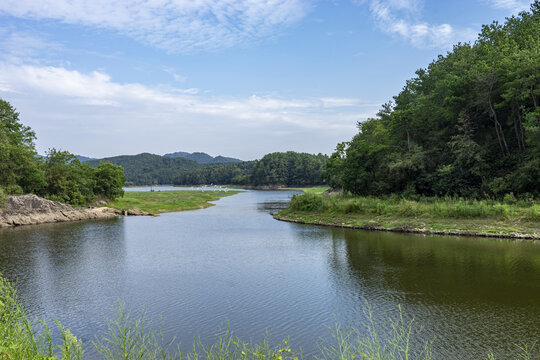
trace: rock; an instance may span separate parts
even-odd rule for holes
[[[62,203],[41,198],[35,195],[25,195],[21,196],[14,196],[10,197],[0,212],[0,227],[5,227],[36,224],[61,222],[94,219],[105,219],[115,217],[119,215],[114,209],[104,208],[77,209]]]
[[[48,200],[37,196],[32,194],[28,195],[16,196],[12,196],[7,200],[5,212],[10,213],[33,212],[44,212],[67,211],[74,211],[75,209],[65,204],[55,201]]]
[[[130,216],[150,216],[154,215],[150,213],[137,208],[132,208],[134,209],[129,209],[125,211],[125,215]]]

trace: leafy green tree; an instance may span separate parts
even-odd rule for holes
[[[6,101],[0,99],[0,186],[8,190],[17,188],[27,192],[39,192],[44,184],[35,157],[36,153],[34,144],[35,134],[29,127],[22,124],[19,119],[19,113]]]
[[[124,195],[123,187],[125,182],[124,169],[120,166],[109,163],[100,163],[93,172],[93,177],[95,182],[94,193],[95,195],[102,196],[108,199],[113,200]]]
[[[441,55],[426,68],[418,70],[415,77],[407,81],[401,92],[389,103],[385,104],[375,118],[359,125],[359,132],[346,146],[340,145],[329,159],[326,176],[332,184],[341,184],[344,190],[363,195],[379,195],[391,193],[433,195],[454,195],[470,197],[494,196],[501,197],[508,193],[540,195],[540,110],[538,106],[540,94],[540,0],[535,0],[529,12],[523,12],[502,24],[496,23],[484,26],[475,44],[458,44],[445,56]]]
[[[93,175],[93,170],[88,164],[82,163],[72,154],[66,151],[60,151],[53,148],[48,151],[44,166],[45,174],[45,178],[47,185],[44,191],[46,197],[54,200],[71,204],[78,206],[84,206],[90,204],[94,198],[94,190],[96,182]]]

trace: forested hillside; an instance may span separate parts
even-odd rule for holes
[[[325,175],[331,185],[359,195],[382,195],[392,193],[432,195],[454,195],[468,197],[500,197],[510,193],[522,196],[538,196],[540,192],[540,66],[540,1],[535,1],[530,11],[508,19],[504,24],[495,23],[485,26],[474,44],[458,44],[446,56],[440,56],[426,68],[418,70],[415,77],[407,81],[402,91],[381,109],[375,118],[358,124],[359,131],[350,142],[339,144],[329,160]]]
[[[123,167],[126,179],[126,185],[145,185],[172,184],[175,177],[182,172],[188,170],[196,169],[203,166],[194,161],[185,159],[181,157],[173,158],[146,153],[135,155],[124,155],[89,161],[88,164],[94,167],[103,162],[111,163]]]
[[[290,152],[282,153],[278,152],[265,155],[261,160],[238,163],[232,164],[208,166],[203,168],[185,172],[176,177],[174,183],[178,185],[217,184],[231,184],[255,186],[263,186],[267,185],[276,186],[280,185],[289,186],[317,185],[324,183],[320,175],[325,168],[328,157],[322,154],[316,155],[304,153]]]
[[[256,161],[246,161],[246,162],[210,165],[197,169],[189,171],[185,171],[175,177],[173,183],[177,185],[193,185],[230,184],[243,185],[247,184],[247,178],[252,171],[256,164]]]
[[[265,155],[256,165],[249,177],[248,182],[252,185],[280,185],[293,186],[316,185],[325,183],[321,178],[321,174],[325,168],[328,157],[322,154],[315,155],[304,153],[299,153],[290,151],[283,153],[278,152]]]
[[[165,157],[176,158],[180,157],[185,159],[192,160],[198,163],[205,164],[214,164],[233,163],[242,162],[242,160],[234,158],[226,157],[220,155],[213,157],[203,152],[196,152],[192,153],[182,152],[177,152],[173,153],[169,153],[164,155]]]

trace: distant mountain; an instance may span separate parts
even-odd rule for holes
[[[75,155],[76,158],[81,162],[87,162],[93,160],[97,160],[94,158],[92,158],[80,155]],[[36,158],[40,158],[45,160],[47,157],[44,155],[36,154],[35,156]]]
[[[126,179],[126,185],[142,185],[165,184],[172,184],[174,178],[181,172],[188,170],[193,170],[203,166],[195,161],[186,159],[182,157],[175,158],[162,156],[148,153],[144,153],[136,155],[125,155],[106,158],[87,161],[94,168],[101,162],[109,162],[123,167]]]
[[[97,160],[94,158],[92,158],[80,155],[75,155],[80,162],[87,162],[93,160]]]
[[[233,163],[242,162],[242,160],[234,158],[220,156],[213,157],[203,152],[196,152],[192,153],[182,152],[176,152],[174,153],[169,153],[164,155],[164,157],[173,158],[183,158],[194,161],[200,164],[214,164]]]

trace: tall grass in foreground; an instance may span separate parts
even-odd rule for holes
[[[346,195],[321,196],[310,194],[297,194],[292,197],[289,208],[295,211],[322,212],[341,214],[352,214],[413,217],[460,218],[491,218],[504,220],[511,219],[521,219],[531,221],[540,221],[540,204],[530,201],[517,201],[499,202],[492,200],[470,200],[459,198],[420,198],[416,200],[411,200],[394,196],[383,198],[350,196]]]
[[[304,360],[303,354],[294,351],[286,340],[273,346],[266,338],[259,343],[241,341],[228,330],[221,332],[212,345],[206,345],[197,340],[188,352],[182,352],[179,345],[174,347],[174,339],[167,343],[161,331],[151,331],[143,313],[132,316],[121,304],[116,317],[109,321],[107,330],[95,338],[93,345],[101,358],[109,360],[174,360]],[[398,318],[382,325],[374,321],[370,307],[366,305],[366,313],[369,319],[364,329],[344,329],[338,325],[333,328],[331,339],[320,343],[320,352],[312,357],[316,360],[352,360],[356,359],[383,360],[427,360],[432,358],[431,341],[423,341],[420,335],[422,328],[417,327],[413,321],[405,320],[400,310]],[[50,329],[45,323],[38,319],[30,321],[19,301],[15,288],[6,280],[0,276],[0,359],[21,360],[25,359],[52,360],[82,360],[84,355],[82,344],[70,331],[65,329],[61,323],[55,322],[61,335],[59,343],[53,343]],[[537,359],[534,347],[523,346],[519,348],[515,358],[522,360]],[[489,354],[485,356],[489,360],[497,360],[493,354]]]

